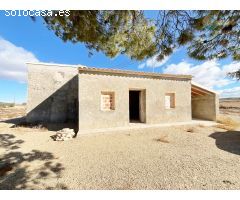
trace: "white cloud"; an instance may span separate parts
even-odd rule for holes
[[[227,89],[219,90],[220,96],[223,97],[240,97],[240,87],[238,86],[233,88]]]
[[[229,64],[221,66],[220,65],[216,60],[211,60],[213,61],[207,61],[203,63],[198,65],[194,65],[191,63],[184,61],[181,62],[177,64],[171,64],[166,67],[163,72],[165,73],[174,74],[188,74],[193,76],[193,81],[194,81],[204,86],[210,88],[214,88],[214,86],[216,90],[220,92],[221,96],[229,95],[240,96],[239,89],[239,88],[235,86],[231,89],[227,89],[221,90],[221,87],[226,86],[235,82],[236,81],[227,77],[227,73],[230,72],[237,71],[240,67],[240,62],[233,62]]]
[[[228,65],[224,65],[223,68],[223,72],[226,73],[236,71],[240,69],[240,62],[233,62]]]
[[[220,67],[220,64],[215,60],[211,60],[213,61],[207,61],[203,63],[198,65],[194,65],[190,63],[183,61],[177,64],[173,64],[169,65],[164,69],[164,73],[177,74],[188,74],[193,76],[193,80],[207,87],[213,88],[214,87],[222,87],[234,82],[235,81],[226,77],[228,72],[237,71],[240,67],[240,62],[233,62],[230,64]]]
[[[169,59],[170,58],[169,56],[165,56],[163,60],[159,61],[157,59],[157,55],[153,56],[153,57],[148,59],[143,63],[138,66],[139,69],[143,69],[145,67],[155,68],[160,67],[166,63]]]
[[[30,52],[21,47],[16,46],[10,42],[0,37],[0,78],[10,79],[19,81],[20,82],[26,82],[26,75],[27,73],[26,62],[38,62],[38,60],[33,53]]]
[[[143,69],[144,68],[146,64],[144,63],[140,64],[138,67],[139,69]]]

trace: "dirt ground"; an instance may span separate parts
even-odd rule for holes
[[[240,116],[240,98],[238,99],[232,99],[220,100],[220,113],[223,114],[227,115]]]
[[[8,119],[21,117],[25,116],[26,112],[26,106],[18,105],[19,106],[10,107],[6,107],[0,106],[0,121],[6,120]]]
[[[239,169],[240,157],[240,128],[230,131],[215,127],[192,126],[188,126],[164,128],[151,128],[131,131],[115,132],[112,134],[100,134],[88,136],[79,136],[75,139],[63,142],[52,141],[51,137],[56,132],[38,128],[33,128],[15,127],[11,120],[10,121],[0,122],[0,189],[240,189],[240,173]],[[234,118],[238,119],[237,114]]]

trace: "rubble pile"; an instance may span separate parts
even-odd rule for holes
[[[55,141],[64,141],[72,139],[75,135],[75,133],[73,129],[67,128],[65,128],[63,129],[59,131],[58,130],[54,138]]]

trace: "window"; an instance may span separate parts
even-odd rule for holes
[[[166,93],[165,96],[165,108],[168,109],[175,108],[175,93]]]
[[[101,92],[101,110],[104,111],[108,111],[115,110],[115,101],[114,92]]]

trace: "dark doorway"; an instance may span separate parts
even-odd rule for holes
[[[129,91],[129,116],[130,122],[140,122],[140,91]]]

